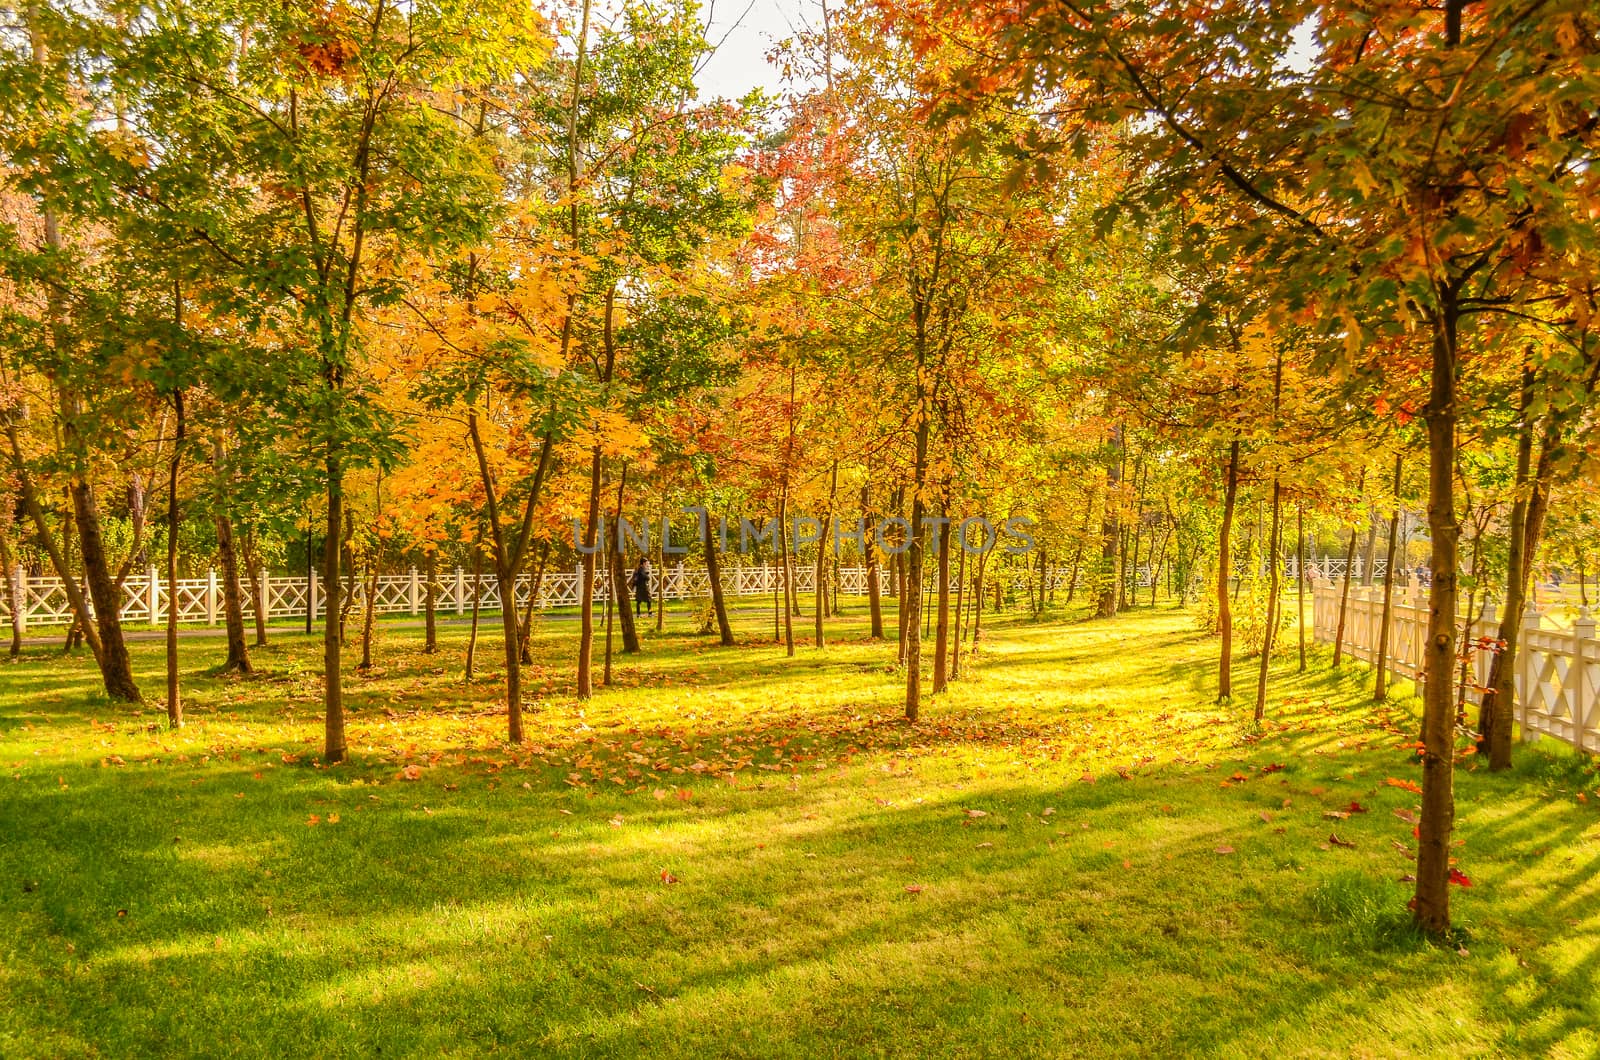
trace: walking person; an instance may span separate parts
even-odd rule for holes
[[[653,614],[653,599],[651,593],[651,568],[647,557],[642,556],[630,579],[630,586],[635,596],[636,618],[642,612],[646,614]]]

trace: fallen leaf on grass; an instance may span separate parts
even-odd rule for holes
[[[1395,816],[1407,823],[1417,824],[1418,819],[1415,813],[1408,809],[1402,808],[1398,808],[1393,811]]]
[[[1390,777],[1385,780],[1386,785],[1419,794],[1422,792],[1421,787],[1412,781]]]
[[[905,886],[905,892],[912,894],[920,894],[924,890],[924,886],[919,884],[910,884]]]
[[[400,778],[407,781],[415,781],[421,778],[421,768],[415,764],[411,764],[404,767],[399,774]]]
[[[1215,853],[1222,855],[1230,855],[1235,853],[1235,849],[1230,846],[1223,845],[1215,848]]]
[[[679,879],[668,870],[661,870],[660,879],[663,884],[669,885],[678,883]]]
[[[1330,833],[1329,838],[1329,842],[1336,846],[1353,849],[1356,847],[1356,844],[1342,839],[1335,833]]]
[[[1449,882],[1456,885],[1469,888],[1473,886],[1473,881],[1455,868],[1451,868],[1449,878]]]
[[[980,818],[985,817],[988,815],[986,811],[975,809],[969,809],[965,811],[965,815],[970,818]]]

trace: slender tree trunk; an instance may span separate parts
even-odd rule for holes
[[[664,619],[666,607],[665,586],[665,569],[664,535],[657,538],[655,545],[656,556],[654,568],[657,573],[658,581],[658,588],[655,594],[655,627],[658,634],[664,632]],[[663,518],[668,518],[664,513]]]
[[[518,635],[519,645],[519,660],[522,665],[532,665],[531,646],[531,630],[542,589],[542,583],[546,571],[550,548],[550,542],[546,539],[541,545],[540,555],[537,568],[530,585],[528,601]]]
[[[438,651],[436,614],[438,589],[437,554],[430,549],[425,555],[425,576],[426,580],[424,609],[425,637],[424,653],[431,654]]]
[[[788,514],[787,509],[787,482],[780,494],[779,512],[778,547],[783,586],[783,637],[786,647],[786,653],[790,658],[796,654],[794,637],[793,618],[797,609],[797,587],[794,583],[794,569],[790,559],[790,544],[787,529]]]
[[[1254,718],[1256,724],[1260,725],[1264,719],[1265,704],[1278,616],[1280,577],[1281,572],[1280,537],[1280,519],[1281,481],[1275,476],[1273,484],[1271,508],[1271,523],[1269,551],[1269,587],[1262,652],[1258,675],[1257,697]]]
[[[1120,520],[1116,511],[1116,495],[1120,488],[1121,478],[1122,427],[1118,424],[1113,433],[1113,451],[1107,463],[1105,501],[1102,528],[1101,582],[1095,612],[1097,617],[1108,618],[1116,614],[1120,589],[1120,573],[1118,569],[1118,544],[1120,533]]]
[[[473,681],[475,668],[475,653],[480,621],[481,601],[481,589],[483,562],[483,528],[480,524],[476,533],[473,550],[473,562],[472,573],[473,577],[470,633],[465,657],[464,680],[469,682]]]
[[[1235,517],[1239,467],[1240,443],[1235,439],[1230,445],[1225,480],[1224,511],[1219,533],[1218,556],[1218,622],[1221,641],[1219,675],[1219,699],[1231,699],[1232,640],[1233,628],[1230,589],[1230,572],[1232,556],[1231,533]]]
[[[866,581],[869,609],[870,637],[875,640],[884,640],[880,577],[875,537],[877,528],[876,520],[869,510],[869,488],[864,484],[861,491],[861,504],[864,515],[863,555],[866,568]]]
[[[613,524],[614,529],[608,563],[610,587],[610,596],[615,602],[623,640],[623,652],[627,654],[639,654],[641,647],[632,607],[632,595],[628,582],[629,567],[624,551],[622,529],[622,516],[628,472],[628,467],[624,462],[619,479],[616,508]]]
[[[10,544],[10,534],[8,529],[0,532],[0,566],[5,580],[11,631],[11,641],[8,655],[14,659],[21,654],[23,635],[23,611],[25,604],[17,574],[16,560]]]
[[[708,586],[719,634],[719,643],[723,646],[733,646],[735,642],[728,617],[721,577],[718,544],[711,529],[709,507],[703,507],[699,513],[701,520],[701,537],[708,576]]]
[[[1520,630],[1533,564],[1548,506],[1548,483],[1558,438],[1558,426],[1554,418],[1547,418],[1541,431],[1538,460],[1533,459],[1533,374],[1525,369],[1522,384],[1522,408],[1518,442],[1516,488],[1510,520],[1506,598],[1497,636],[1504,646],[1492,660],[1479,715],[1479,752],[1488,754],[1491,770],[1505,770],[1512,765],[1512,727],[1514,720],[1515,680],[1520,643]]]
[[[824,617],[827,612],[826,587],[826,567],[827,547],[832,514],[830,510],[823,513],[821,537],[817,544],[817,553],[814,566],[814,578],[815,588],[813,609],[814,647],[821,650],[825,645]]]
[[[1346,625],[1348,598],[1353,575],[1352,567],[1356,551],[1357,531],[1352,525],[1347,551],[1344,575],[1341,587],[1340,602],[1334,644],[1333,667],[1337,669],[1340,665],[1343,640]],[[1367,473],[1363,469],[1358,486],[1358,492],[1363,492]]]
[[[357,574],[354,550],[354,511],[347,507],[345,511],[343,538],[341,545],[341,560],[345,577],[344,594],[340,610],[339,623],[339,632],[341,647],[347,644],[348,619],[356,600]]]
[[[978,643],[984,636],[984,575],[989,569],[989,552],[978,552],[978,577],[973,583],[973,655],[978,655]]]
[[[1400,515],[1400,494],[1402,467],[1401,455],[1396,454],[1393,483],[1393,496],[1395,511],[1390,523],[1385,574],[1383,603],[1380,624],[1378,651],[1375,664],[1374,702],[1382,702],[1387,696],[1387,654],[1391,621],[1395,563]]]
[[[908,722],[915,723],[919,718],[921,687],[923,580],[925,550],[923,521],[926,514],[923,497],[929,459],[930,417],[922,390],[920,370],[924,360],[919,354],[918,408],[920,412],[915,436],[910,537],[906,567],[907,580],[901,605],[905,612],[905,658],[906,674],[905,715]]]
[[[953,641],[950,652],[949,676],[952,681],[960,678],[960,657],[964,617],[963,606],[966,601],[965,583],[966,549],[962,547],[959,554],[956,581],[957,588],[954,611],[955,617],[955,625]]]
[[[1299,639],[1299,672],[1304,673],[1307,669],[1307,648],[1305,610],[1305,590],[1306,580],[1305,541],[1303,517],[1304,501],[1298,501],[1296,510],[1297,522],[1296,569],[1297,577],[1297,619]]]
[[[142,697],[132,675],[130,658],[123,636],[120,618],[120,595],[110,571],[101,535],[98,509],[91,483],[85,474],[74,474],[72,491],[78,531],[80,555],[94,608],[101,649],[99,662],[107,692],[112,698],[129,702],[140,702]]]
[[[98,660],[101,650],[98,634],[87,620],[88,605],[80,584],[73,574],[61,543],[52,534],[32,478],[27,469],[15,423],[8,420],[6,429],[14,461],[13,465],[25,511],[34,527],[37,540],[46,551],[56,575],[61,581],[72,612],[73,624],[87,630],[90,647]]]
[[[344,517],[343,474],[342,455],[336,441],[327,442],[325,464],[327,491],[327,510],[324,547],[323,593],[324,599],[325,760],[330,763],[343,762],[347,752],[342,692],[342,669],[341,530]]]
[[[1376,576],[1375,567],[1377,555],[1377,535],[1379,519],[1377,509],[1369,506],[1369,513],[1368,530],[1363,551],[1363,568],[1361,578],[1361,583],[1368,588],[1373,584]]]
[[[1454,287],[1445,287],[1437,313],[1433,343],[1429,402],[1426,420],[1429,449],[1430,617],[1424,667],[1422,753],[1422,806],[1418,828],[1418,856],[1413,911],[1418,924],[1430,934],[1441,935],[1450,928],[1449,895],[1450,834],[1453,828],[1454,708],[1452,690],[1457,584],[1457,526],[1454,496],[1456,409],[1457,307]],[[1460,0],[1448,0],[1459,26]]]
[[[377,587],[380,574],[380,558],[379,545],[375,544],[367,563],[368,569],[364,585],[362,643],[362,654],[358,669],[363,672],[371,670],[373,666],[372,646],[375,623]]]
[[[254,530],[248,528],[242,540],[242,550],[246,573],[250,581],[253,618],[255,631],[254,647],[265,648],[268,644],[267,622],[270,603],[263,593],[264,570],[257,546]]]
[[[224,607],[227,647],[227,657],[223,665],[223,672],[253,673],[253,667],[249,656],[243,610],[243,596],[231,519],[223,512],[219,511],[215,518],[218,546],[218,557],[222,567]]]
[[[950,607],[949,583],[950,579],[950,523],[941,523],[937,546],[937,612],[933,685],[934,695],[944,691],[948,682]]]
[[[168,722],[174,728],[183,727],[183,716],[179,670],[178,599],[176,589],[178,570],[178,553],[181,521],[178,490],[181,461],[186,440],[185,394],[181,387],[172,392],[175,415],[175,433],[173,450],[169,459],[166,539],[166,581],[168,594],[165,625],[166,691]]]
[[[583,700],[592,696],[592,658],[594,635],[593,596],[595,581],[596,558],[598,550],[601,459],[601,453],[598,446],[592,451],[588,504],[588,516],[585,524],[581,562],[582,570],[580,593],[580,641],[577,671],[577,696]]]
[[[607,591],[605,610],[605,628],[602,685],[609,688],[613,682],[613,617],[617,598],[614,591]],[[607,552],[605,575],[609,584],[613,585],[619,580],[619,576],[613,565],[615,557],[621,552]],[[615,533],[620,541],[620,523]]]

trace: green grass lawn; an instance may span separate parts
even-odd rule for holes
[[[487,622],[475,683],[461,681],[462,629],[445,629],[441,654],[420,655],[420,630],[382,629],[376,672],[349,676],[351,762],[322,768],[317,640],[281,634],[253,680],[208,677],[221,641],[185,641],[188,727],[168,732],[158,705],[126,710],[100,697],[90,661],[38,648],[0,674],[0,1056],[28,1056],[1035,1055],[1224,1053],[1233,1055],[1600,1054],[1600,781],[1590,760],[1548,742],[1521,749],[1514,773],[1495,777],[1465,759],[1458,775],[1459,940],[1446,947],[1419,942],[1405,927],[1416,795],[1387,781],[1416,781],[1414,703],[1367,704],[1364,671],[1333,675],[1319,653],[1304,677],[1282,660],[1264,732],[1249,730],[1250,704],[1214,704],[1214,643],[1166,608],[1107,621],[991,622],[977,669],[906,727],[890,647],[866,641],[861,616],[837,620],[829,648],[788,659],[767,641],[723,650],[671,622],[586,705],[570,697],[575,627],[551,621],[538,634],[528,743],[503,744],[496,626]],[[160,690],[160,644],[132,649],[146,691]],[[1240,662],[1235,687],[1253,689],[1253,662]]]

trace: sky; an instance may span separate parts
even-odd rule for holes
[[[793,35],[795,29],[820,23],[820,0],[703,0],[702,16],[710,15],[709,38],[713,44],[723,41],[716,53],[701,70],[697,81],[703,97],[720,96],[738,98],[753,88],[761,88],[775,95],[783,88],[779,71],[767,63],[765,57],[777,42]]]

